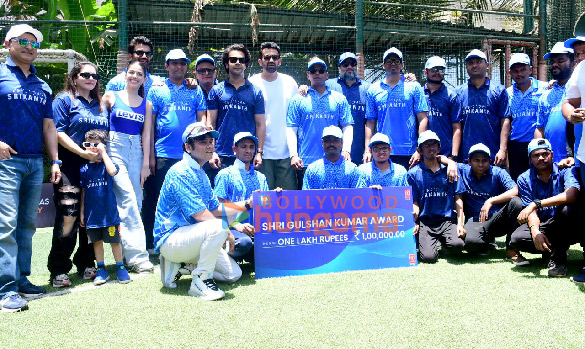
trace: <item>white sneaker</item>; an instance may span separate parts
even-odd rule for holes
[[[137,274],[153,273],[154,269],[154,265],[149,261],[144,261],[144,262],[130,266],[127,269],[132,272],[139,273]]]
[[[91,280],[95,279],[97,271],[98,270],[94,267],[86,267],[84,271],[82,277],[85,280]]]
[[[51,279],[52,285],[54,288],[58,288],[67,287],[71,285],[71,283],[69,279],[67,274],[60,274],[55,276],[55,277]]]
[[[178,274],[180,276],[179,272],[180,264],[178,263],[168,261],[164,258],[162,254],[159,256],[160,260],[161,280],[165,288],[177,288],[176,280]]]
[[[204,300],[211,301],[220,299],[226,296],[224,292],[218,288],[213,278],[201,279],[201,276],[197,275],[193,275],[193,279],[188,293],[190,296],[197,297]]]

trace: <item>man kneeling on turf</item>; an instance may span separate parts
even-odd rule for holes
[[[418,147],[417,151],[421,154],[423,161],[408,171],[407,176],[408,183],[412,186],[413,208],[415,223],[414,233],[417,237],[420,259],[425,262],[435,262],[438,258],[438,251],[439,243],[444,243],[446,248],[454,252],[460,252],[464,246],[465,231],[464,226],[463,203],[461,195],[465,190],[461,181],[449,182],[447,175],[447,167],[439,162],[437,158],[440,148],[440,138],[432,131],[428,130],[421,133],[418,139]],[[456,215],[453,211],[456,206]]]
[[[224,220],[215,218],[236,215],[246,210],[245,206],[251,207],[252,199],[226,205],[220,204],[211,187],[210,182],[202,167],[212,156],[215,149],[214,139],[218,136],[218,132],[213,130],[200,121],[188,126],[182,136],[184,152],[183,159],[170,168],[163,183],[157,207],[154,230],[154,242],[156,252],[160,252],[161,266],[161,277],[164,287],[176,288],[174,280],[182,263],[192,263],[196,265],[191,274],[193,278],[188,294],[206,300],[216,300],[224,297],[224,292],[218,288],[214,280],[229,282],[236,282],[241,277],[241,269],[222,247],[227,242],[229,249],[233,253],[234,238],[226,224],[224,228]]]
[[[530,169],[520,175],[518,179],[519,194],[524,208],[517,217],[520,226],[512,233],[510,245],[513,248],[534,253],[542,252],[546,260],[550,255],[548,275],[558,277],[566,276],[567,251],[571,243],[577,242],[576,216],[577,212],[576,202],[580,186],[574,174],[574,168],[559,169],[553,161],[553,154],[551,145],[548,140],[540,138],[531,140],[528,146],[528,151],[531,165]]]

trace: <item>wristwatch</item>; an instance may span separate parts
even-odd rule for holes
[[[57,165],[61,166],[62,165],[62,161],[60,160],[52,160],[51,163],[51,165]]]
[[[247,210],[251,210],[252,208],[248,201],[245,202],[245,207]]]
[[[532,201],[534,202],[533,203],[536,205],[537,209],[542,209],[542,207],[541,200],[537,199],[536,199]]]
[[[264,155],[264,153],[263,149],[258,149],[257,152],[258,153],[262,156]]]

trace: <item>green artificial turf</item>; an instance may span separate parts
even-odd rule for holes
[[[0,314],[0,348],[34,348],[131,347],[163,348],[210,347],[248,348],[263,347],[313,348],[328,347],[344,348],[365,347],[448,347],[525,348],[566,347],[582,348],[584,340],[585,287],[570,282],[568,278],[552,279],[547,277],[539,256],[527,254],[533,265],[517,269],[504,259],[504,252],[501,248],[486,257],[447,257],[432,265],[421,264],[417,267],[255,280],[252,265],[243,264],[243,278],[234,285],[218,284],[226,293],[226,299],[215,302],[205,302],[187,295],[191,277],[181,278],[175,291],[162,288],[159,272],[137,278],[127,285],[112,283],[94,289],[72,272],[72,293],[30,301],[30,309],[20,313]],[[51,233],[40,233],[34,236],[33,274],[30,278],[34,283],[47,286],[49,292],[58,291],[48,286],[47,257],[51,241]],[[583,260],[576,244],[570,251],[569,274],[578,273]],[[107,263],[112,264],[111,251],[106,247]]]

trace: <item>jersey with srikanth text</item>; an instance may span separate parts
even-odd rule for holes
[[[425,87],[424,92],[429,107],[428,118],[428,129],[436,133],[440,139],[441,147],[440,154],[449,156],[452,152],[453,124],[461,122],[460,106],[455,92],[443,84],[437,90],[431,93],[429,89]]]
[[[534,137],[534,132],[536,127],[538,104],[539,99],[545,90],[547,84],[531,77],[531,86],[524,92],[518,89],[515,82],[511,86],[507,88],[512,119],[511,124],[510,140],[521,142],[530,142]]]
[[[393,163],[389,158],[390,168],[384,172],[377,167],[374,161],[360,165],[358,168],[363,179],[362,179],[366,188],[372,185],[379,185],[383,187],[400,186],[407,186],[407,171],[402,165]]]
[[[377,120],[377,132],[381,132],[389,137],[391,143],[392,155],[411,155],[415,152],[417,144],[418,130],[417,119],[416,114],[429,111],[424,92],[421,86],[418,82],[405,82],[402,76],[399,83],[393,87],[385,83],[383,78],[371,86],[367,92],[366,119],[371,120]]]
[[[113,182],[113,177],[109,175],[103,162],[97,162],[95,163],[88,163],[83,165],[80,170],[80,187],[84,189],[84,214],[86,223],[86,227],[91,229],[95,228],[112,227],[118,225],[121,221],[118,214],[117,203],[114,191]],[[113,165],[119,170],[118,164]]]
[[[18,153],[12,156],[23,157],[41,157],[43,146],[43,119],[53,119],[52,106],[52,92],[47,83],[37,77],[35,68],[32,64],[30,68],[31,72],[27,78],[20,69],[8,57],[6,63],[0,63],[0,141],[4,142]]]
[[[349,125],[353,125],[353,120],[347,100],[341,93],[327,88],[325,92],[320,96],[318,91],[310,88],[305,96],[296,95],[291,101],[289,105],[287,117],[287,126],[297,128],[298,146],[298,155],[302,159],[304,168],[308,166],[312,163],[322,158],[323,154],[323,149],[321,145],[322,132],[325,127],[332,126],[337,126],[342,129]]]
[[[543,92],[539,100],[536,127],[544,129],[544,137],[551,142],[553,153],[553,161],[557,162],[567,157],[567,122],[562,113],[562,105],[566,96],[566,85],[560,86],[555,82],[552,88]]]
[[[93,100],[89,103],[83,96],[72,96],[69,92],[58,94],[52,104],[53,116],[57,132],[62,132],[68,135],[77,145],[81,146],[85,139],[85,135],[89,130],[98,129],[108,131],[109,127],[109,122],[106,108],[101,108],[101,101],[97,100]]]
[[[141,135],[143,125],[145,120],[146,104],[146,98],[144,98],[141,104],[137,107],[131,107],[125,104],[120,97],[117,92],[114,92],[115,98],[115,102],[110,112],[110,131],[118,132],[130,135]]]
[[[349,161],[344,160],[342,156],[335,162],[331,162],[325,156],[310,165],[305,172],[302,189],[324,189],[347,188],[361,188],[365,187],[363,180],[356,165]]]
[[[153,104],[153,115],[156,115],[155,132],[155,156],[162,158],[181,159],[183,155],[182,142],[182,134],[188,125],[197,121],[197,111],[206,111],[206,102],[201,88],[188,89],[185,81],[179,86],[176,85],[167,78],[164,85],[153,87],[150,91],[147,98]]]

